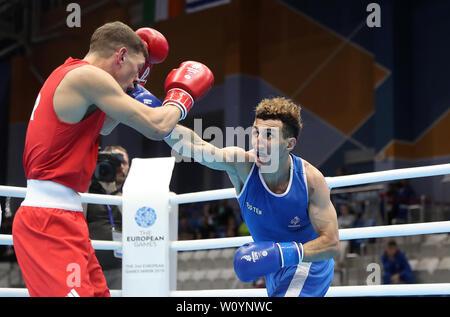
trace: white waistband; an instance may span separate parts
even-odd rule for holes
[[[55,182],[43,180],[27,180],[27,189],[26,196],[21,205],[26,206],[40,207],[61,209],[73,211],[83,211],[80,194],[77,192],[61,184]]]

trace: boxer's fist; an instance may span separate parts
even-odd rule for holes
[[[170,72],[166,79],[165,84],[166,97],[162,105],[168,104],[177,106],[181,111],[182,114],[180,120],[184,119],[194,103],[204,96],[210,90],[214,83],[214,76],[210,69],[206,66],[198,62],[192,61],[187,61],[182,63],[178,69],[175,69]]]
[[[160,107],[163,103],[156,97],[141,85],[136,85],[135,89],[128,93],[131,97],[140,102],[150,107]]]
[[[237,250],[234,257],[234,267],[236,274],[241,281],[246,283],[249,282],[254,281],[261,277],[277,271],[279,268],[300,264],[303,258],[303,248],[301,243],[293,242],[287,242],[277,243],[265,241],[258,242],[252,242],[244,245]]]
[[[158,64],[164,61],[168,55],[169,47],[168,43],[165,37],[158,31],[154,29],[146,27],[147,28],[141,28],[136,31],[136,33],[143,41],[148,51],[149,55],[149,59],[139,74],[141,84],[146,84],[146,79],[149,74],[151,69],[154,64]]]
[[[160,107],[162,106],[162,102],[155,96],[146,89],[141,85],[138,84],[132,91],[127,94],[136,100],[150,107],[155,108]],[[172,130],[164,137],[166,138],[170,136],[173,130]]]

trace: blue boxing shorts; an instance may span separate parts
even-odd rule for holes
[[[327,292],[333,280],[334,268],[334,259],[329,259],[318,262],[304,262],[296,266],[291,266],[283,268],[275,272],[265,276],[267,292],[269,297],[323,297]]]

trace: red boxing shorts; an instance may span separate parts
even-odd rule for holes
[[[60,209],[29,206],[21,206],[14,217],[12,233],[15,253],[27,287],[31,297],[51,297],[78,296],[85,297],[100,296],[109,297],[110,293],[100,265],[97,259],[89,237],[88,229],[83,212]]]

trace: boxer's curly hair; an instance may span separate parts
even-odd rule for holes
[[[291,100],[284,97],[276,97],[274,98],[267,98],[262,100],[258,105],[255,110],[255,116],[257,119],[268,120],[273,119],[282,121],[283,125],[283,135],[285,138],[292,137],[298,138],[302,128],[301,110],[301,106],[295,103]]]
[[[91,37],[89,51],[89,53],[96,53],[103,57],[108,57],[120,47],[126,47],[131,52],[135,54],[142,53],[147,61],[149,57],[148,52],[141,38],[127,25],[119,21],[117,21],[104,24],[104,25],[96,29]]]

